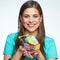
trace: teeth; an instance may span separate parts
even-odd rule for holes
[[[27,23],[28,27],[32,28],[36,25],[34,24],[28,24]]]
[[[35,26],[33,25],[28,25],[31,26]]]
[[[31,26],[35,26],[33,25],[28,25]]]

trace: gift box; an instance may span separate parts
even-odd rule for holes
[[[40,49],[40,45],[38,41],[35,36],[24,35],[22,36],[17,37],[20,39],[21,44],[19,45],[25,46],[23,47],[27,49],[25,50],[39,50]]]
[[[35,36],[23,35],[24,36],[20,36],[18,37],[20,41],[20,45],[21,45],[28,51],[33,51],[40,50],[40,45],[38,41]]]

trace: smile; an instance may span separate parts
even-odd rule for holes
[[[35,26],[35,24],[28,24],[28,28],[29,27],[31,28]]]

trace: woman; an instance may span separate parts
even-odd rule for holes
[[[53,39],[45,35],[45,32],[43,20],[43,13],[40,5],[35,1],[29,1],[25,2],[22,6],[20,10],[18,21],[18,29],[19,29],[18,33],[13,33],[8,35],[5,46],[4,53],[4,60],[10,60],[8,59],[17,60],[56,60],[58,58],[55,44]],[[17,38],[20,36],[26,35],[24,34],[29,34],[29,36],[36,36],[36,37],[40,44],[41,45],[40,50],[33,52],[35,51],[30,52],[28,51],[20,45],[18,44],[20,44],[20,40]],[[31,53],[37,54],[37,57],[33,57]]]

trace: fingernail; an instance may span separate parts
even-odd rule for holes
[[[33,58],[32,56],[31,58]]]

